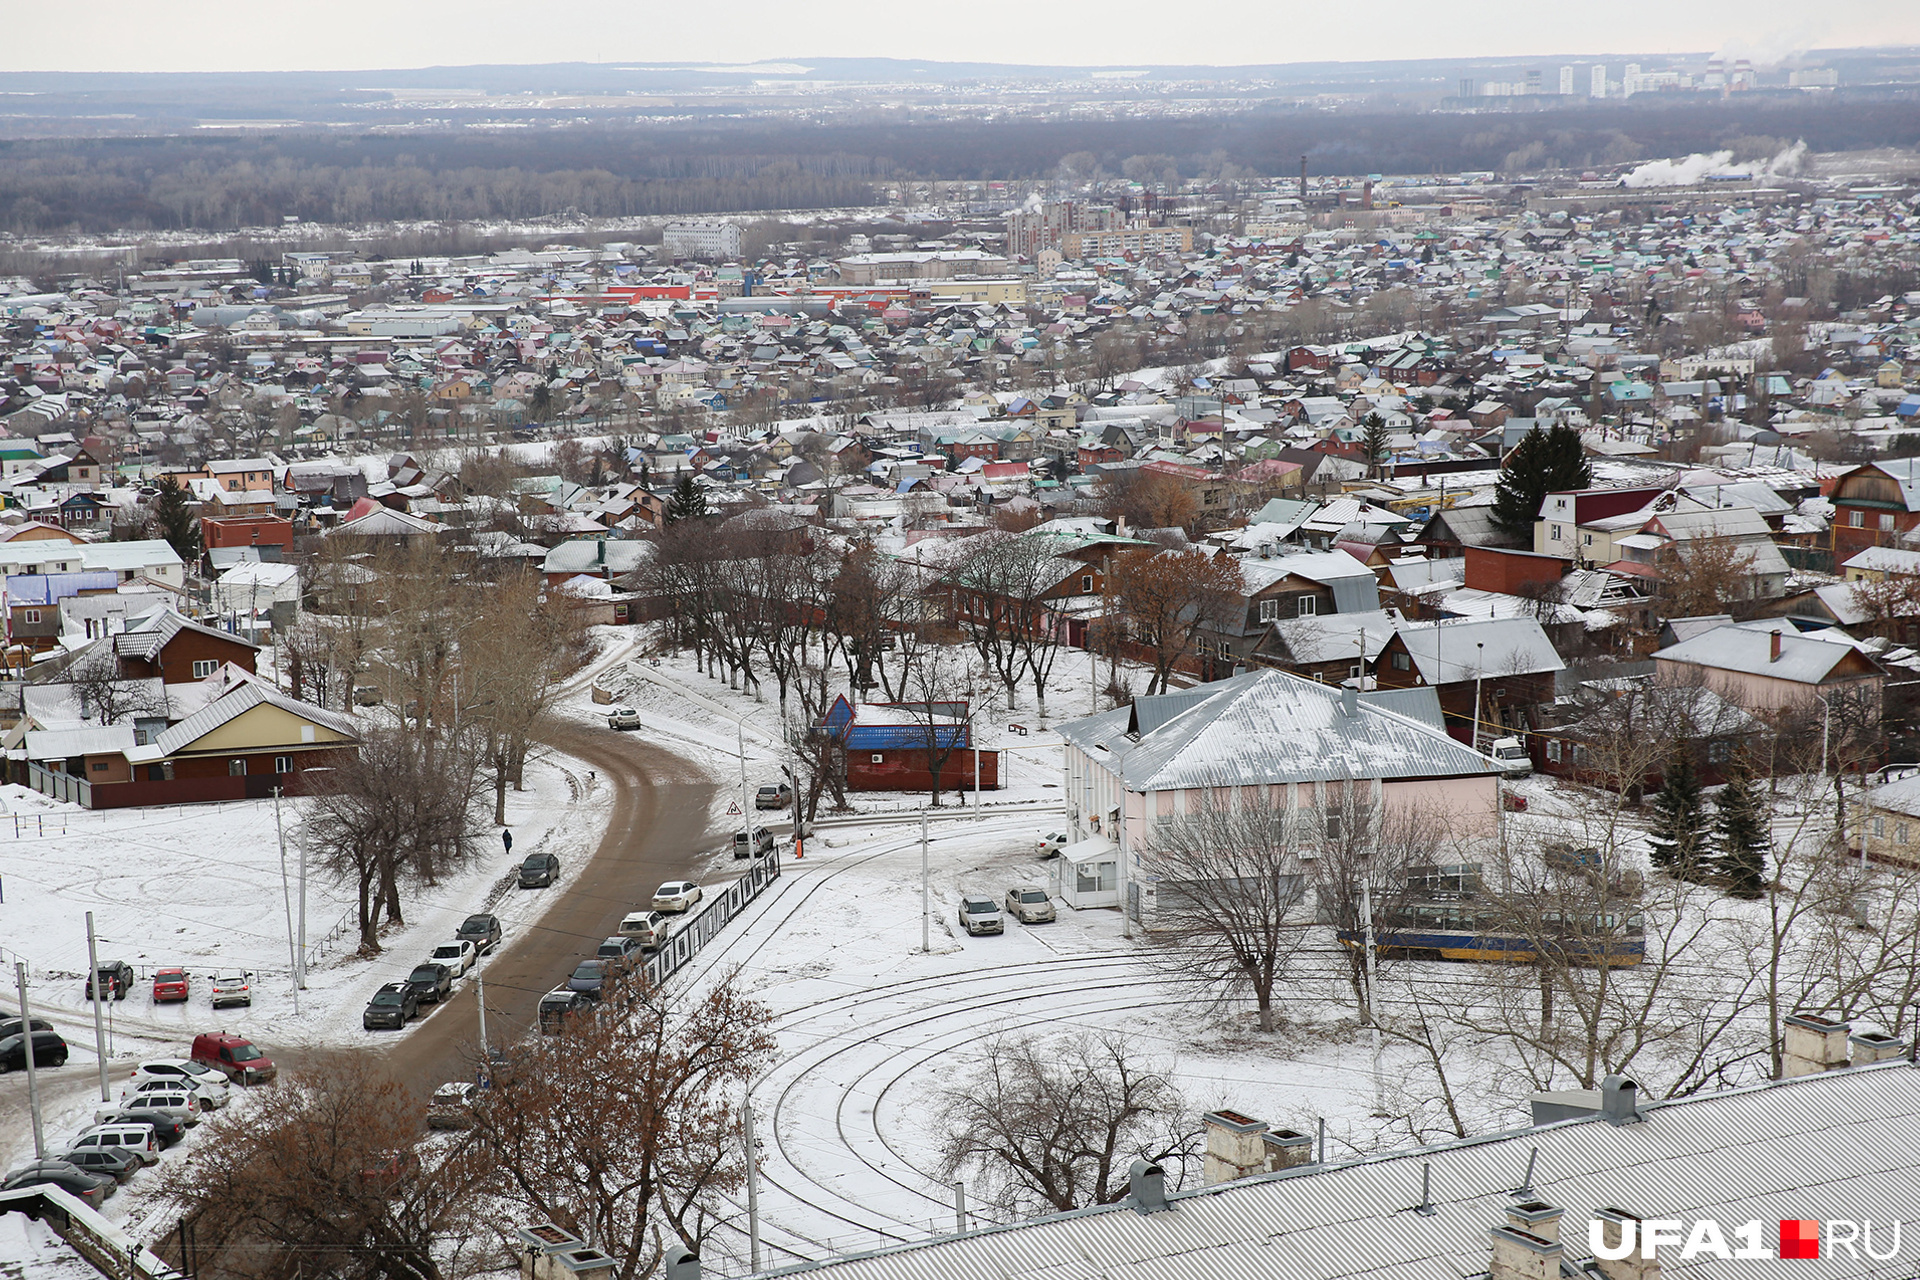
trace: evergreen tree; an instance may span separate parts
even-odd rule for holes
[[[1545,497],[1551,492],[1584,488],[1591,484],[1592,472],[1577,431],[1559,424],[1546,432],[1536,426],[1521,439],[1504,463],[1496,490],[1493,518],[1496,525],[1511,536],[1529,541]]]
[[[1693,760],[1693,743],[1689,738],[1677,743],[1664,771],[1662,790],[1655,795],[1652,803],[1654,818],[1650,841],[1653,864],[1678,879],[1696,879],[1708,825],[1702,802],[1701,788]]]
[[[1749,899],[1761,897],[1765,889],[1766,857],[1770,844],[1767,812],[1745,765],[1743,761],[1737,765],[1717,798],[1714,831],[1717,854],[1715,865],[1717,877],[1731,895]]]
[[[1370,476],[1377,475],[1380,466],[1390,454],[1389,433],[1384,419],[1377,413],[1369,413],[1362,422],[1361,450]]]
[[[703,518],[710,514],[704,490],[694,482],[691,472],[682,472],[669,498],[664,517],[668,523],[676,523],[682,520]]]
[[[173,475],[164,475],[159,480],[156,518],[161,535],[182,559],[190,565],[197,561],[201,548],[199,521],[191,509],[188,492]]]

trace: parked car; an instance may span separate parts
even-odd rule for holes
[[[63,1038],[56,1031],[34,1029],[32,1033],[34,1067],[61,1067],[68,1061],[69,1049]],[[0,1039],[0,1071],[24,1070],[26,1066],[25,1051],[27,1033],[16,1032]]]
[[[1056,920],[1056,910],[1045,889],[1038,886],[1025,885],[1010,888],[1006,893],[1005,902],[1006,913],[1013,916],[1025,925]]]
[[[758,787],[755,797],[755,807],[759,810],[780,810],[789,807],[792,803],[793,795],[791,787],[784,783],[776,785]]]
[[[377,990],[363,1011],[363,1030],[403,1029],[410,1020],[418,1015],[419,1000],[417,992],[409,982],[387,983]]]
[[[190,1052],[190,1059],[218,1070],[231,1081],[245,1086],[272,1081],[277,1075],[276,1064],[248,1039],[222,1031],[217,1033],[204,1033],[195,1037]]]
[[[538,1005],[538,1021],[541,1034],[558,1034],[572,1017],[592,1011],[596,1003],[593,997],[566,986],[551,991],[542,997]]]
[[[1054,832],[1046,835],[1039,843],[1038,850],[1039,856],[1045,857],[1058,852],[1069,843],[1068,834],[1061,832]]]
[[[96,1147],[82,1150],[70,1150],[59,1154],[56,1158],[94,1175],[113,1179],[116,1184],[123,1184],[142,1167],[142,1161],[133,1153],[117,1149]]]
[[[473,1082],[450,1082],[437,1088],[430,1099],[427,1117],[428,1127],[432,1129],[463,1129],[471,1127],[473,1120],[473,1104],[480,1087]]]
[[[98,1209],[117,1186],[113,1179],[88,1172],[62,1160],[44,1160],[27,1165],[11,1173],[0,1186],[0,1190],[10,1191],[38,1185],[53,1185],[75,1196],[92,1208]]]
[[[86,997],[90,1000],[94,998],[96,985],[115,1001],[124,1000],[137,980],[137,976],[132,966],[122,961],[115,960],[100,963],[95,977],[87,982]]]
[[[153,1002],[185,1002],[189,1000],[190,980],[186,970],[176,967],[158,969],[154,977],[152,996]]]
[[[201,1089],[218,1094],[224,1099],[230,1095],[231,1084],[226,1075],[208,1064],[188,1059],[155,1059],[139,1064],[129,1072],[129,1081],[137,1083],[148,1080],[159,1080],[171,1083],[181,1088]]]
[[[483,956],[490,953],[503,938],[503,930],[497,917],[490,914],[474,914],[467,918],[454,936],[459,940],[472,943],[478,955]]]
[[[239,971],[223,971],[216,974],[212,981],[211,992],[211,1003],[213,1008],[217,1009],[234,1005],[251,1006],[251,991],[249,975]]]
[[[1512,779],[1529,777],[1533,771],[1531,756],[1520,737],[1505,737],[1492,741],[1488,753],[1500,764],[1502,776]]]
[[[17,1015],[0,1019],[0,1038],[18,1035],[22,1027],[22,1020]],[[33,1031],[53,1031],[54,1026],[44,1018],[35,1017],[31,1019]]]
[[[597,958],[608,961],[616,972],[624,972],[640,961],[645,948],[639,939],[618,935],[605,938],[597,950]]]
[[[115,1108],[97,1113],[93,1129],[141,1128],[147,1131],[160,1149],[169,1148],[183,1139],[189,1126],[183,1117],[168,1111],[145,1108]]]
[[[143,1117],[163,1117],[191,1128],[199,1123],[200,1111],[197,1101],[190,1093],[182,1092],[154,1092],[138,1094],[95,1111],[95,1124],[143,1122]]]
[[[556,855],[549,853],[534,853],[526,856],[518,871],[518,884],[520,888],[533,888],[551,886],[559,874],[559,861]]]
[[[413,989],[417,999],[417,1004],[439,1004],[452,994],[453,977],[448,965],[432,962],[417,965],[407,978],[407,985]]]
[[[620,936],[638,941],[644,950],[657,950],[664,942],[671,930],[671,924],[667,917],[657,911],[648,910],[629,913],[622,921],[619,930]]]
[[[609,728],[616,730],[634,730],[642,727],[640,714],[635,708],[628,706],[617,706],[606,715]]]
[[[983,934],[999,934],[1004,932],[1004,919],[1000,910],[992,900],[987,898],[963,898],[960,904],[958,914],[959,923],[971,937]]]
[[[456,978],[465,976],[477,960],[477,952],[473,943],[458,938],[438,945],[428,957],[429,961],[445,965]]]
[[[186,1093],[203,1112],[222,1108],[229,1102],[231,1087],[224,1078],[216,1077],[216,1082],[187,1081],[148,1077],[133,1079],[121,1089],[120,1099],[123,1103],[147,1094],[164,1093]]]
[[[651,901],[653,909],[667,913],[684,913],[701,900],[702,892],[699,885],[692,881],[682,880],[667,882],[661,885]]]
[[[735,833],[733,841],[733,857],[738,858],[748,858],[772,853],[775,847],[775,839],[771,831],[764,827],[756,827],[750,831],[739,831]]]
[[[613,963],[605,959],[595,958],[580,962],[566,984],[570,990],[587,994],[597,1000],[603,998],[610,993],[609,989],[616,979]]]
[[[131,1124],[107,1124],[90,1126],[78,1133],[68,1147],[69,1151],[100,1149],[119,1151],[132,1155],[144,1164],[150,1165],[159,1162],[160,1144],[151,1126]]]

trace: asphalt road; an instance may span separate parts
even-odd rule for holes
[[[561,882],[549,889],[518,891],[554,896],[538,922],[515,930],[478,970],[485,980],[489,1041],[495,1044],[520,1038],[533,1026],[539,997],[563,982],[581,958],[590,956],[634,906],[645,904],[659,884],[669,879],[696,878],[718,840],[707,833],[714,783],[669,750],[647,743],[641,734],[616,732],[602,727],[565,725],[543,739],[550,748],[576,758],[613,786],[613,805],[605,835],[589,860],[563,857]],[[472,1078],[480,1040],[475,982],[466,980],[449,1003],[384,1052],[390,1069],[424,1094],[447,1081]]]

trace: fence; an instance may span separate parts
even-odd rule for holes
[[[27,761],[28,786],[35,791],[61,801],[78,804],[87,808],[92,808],[91,784],[85,779],[49,769],[34,761]]]
[[[780,877],[780,854],[773,853],[754,860],[749,870],[722,893],[712,898],[679,929],[670,935],[663,947],[647,961],[645,975],[648,986],[657,987],[687,964],[736,916]]]

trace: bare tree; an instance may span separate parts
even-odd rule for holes
[[[503,1195],[543,1218],[588,1239],[615,1259],[617,1280],[640,1280],[658,1267],[664,1239],[678,1239],[696,1252],[716,1227],[732,1217],[728,1198],[745,1179],[739,1098],[750,1075],[764,1067],[772,1052],[768,1011],[744,995],[730,974],[697,995],[635,990],[627,1000],[610,1000],[593,1015],[570,1020],[558,1034],[535,1037],[517,1047],[476,1110],[476,1132],[499,1166]]]
[[[987,1200],[1013,1213],[1066,1210],[1121,1200],[1128,1192],[1128,1171],[1134,1159],[1145,1159],[1166,1169],[1170,1186],[1179,1186],[1198,1163],[1198,1124],[1168,1076],[1145,1062],[1122,1036],[1106,1033],[1059,1039],[997,1037],[986,1044],[979,1064],[942,1092],[939,1104],[946,1131],[940,1158],[949,1176],[970,1172]]]
[[[1140,550],[1120,553],[1110,562],[1105,580],[1107,609],[1124,624],[1129,641],[1144,652],[1153,669],[1158,692],[1166,692],[1171,673],[1178,664],[1195,653],[1202,633],[1219,627],[1238,606],[1245,583],[1239,565],[1230,559],[1218,559],[1200,551]]]
[[[78,657],[63,674],[65,683],[71,685],[83,715],[105,725],[128,723],[138,717],[169,718],[166,696],[157,678],[137,678],[126,675],[111,637],[102,637]]]
[[[466,626],[458,657],[456,704],[469,707],[477,754],[492,776],[495,825],[504,825],[507,788],[522,788],[524,767],[532,744],[558,698],[563,683],[583,666],[592,649],[583,625],[562,595],[545,592],[537,574],[521,569],[488,586],[470,588],[465,597],[473,625]]]

